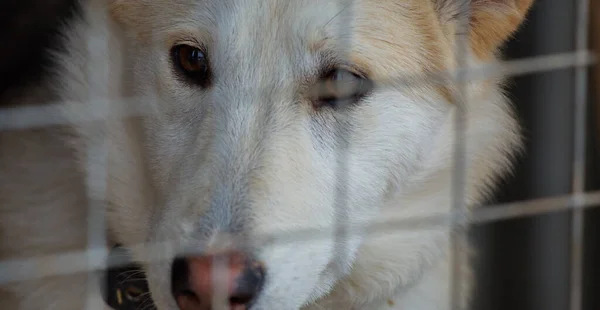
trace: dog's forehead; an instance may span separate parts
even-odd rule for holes
[[[182,38],[193,36],[209,47],[218,47],[218,54],[242,52],[260,53],[264,57],[266,52],[274,52],[282,57],[281,48],[299,54],[309,50],[337,49],[341,52],[348,52],[348,58],[362,67],[383,76],[397,74],[398,70],[410,74],[443,67],[449,49],[431,1],[414,0],[250,0],[133,0],[120,2],[112,8],[120,20],[126,20],[128,27],[142,36],[172,44]],[[250,57],[257,55],[244,55]]]
[[[164,20],[172,20],[174,15],[184,16],[195,20],[208,21],[216,26],[224,26],[223,22],[232,25],[241,24],[247,27],[261,27],[265,25],[278,26],[302,26],[308,23],[315,27],[333,27],[340,26],[366,14],[370,17],[395,17],[388,22],[396,23],[403,19],[408,23],[414,18],[413,14],[419,14],[414,8],[421,6],[421,0],[407,0],[403,1],[389,0],[296,0],[292,1],[282,0],[173,0],[178,4],[172,5],[160,5],[161,1],[149,2],[149,5],[159,8],[155,13],[161,14]],[[375,19],[370,19],[371,23],[378,21]],[[303,28],[296,28],[297,31]],[[380,16],[371,16],[375,14]]]
[[[280,41],[279,46],[294,44],[310,44],[314,48],[323,47],[324,40],[328,40],[330,44],[341,45],[344,40],[347,46],[354,34],[361,26],[361,22],[367,20],[363,17],[365,10],[360,6],[363,1],[349,0],[296,0],[292,1],[270,0],[207,0],[194,3],[192,9],[182,10],[187,13],[173,13],[173,15],[181,15],[180,19],[173,19],[171,13],[164,11],[158,13],[164,16],[158,19],[173,22],[168,28],[178,28],[197,29],[205,36],[204,40],[223,42],[232,48],[232,40],[244,42],[243,47],[250,47],[259,41],[274,43]]]
[[[261,53],[272,51],[282,55],[281,48],[291,52],[296,51],[302,53],[307,48],[313,51],[323,48],[326,42],[329,49],[348,47],[348,42],[352,37],[352,30],[356,25],[356,21],[353,17],[353,2],[336,0],[298,0],[292,1],[262,0],[246,0],[242,1],[226,0],[211,0],[201,6],[196,15],[192,15],[189,20],[192,27],[206,29],[214,45],[220,45],[225,53],[234,51]],[[206,20],[211,20],[207,25]]]

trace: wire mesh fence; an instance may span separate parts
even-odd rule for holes
[[[584,210],[600,205],[600,191],[586,191],[588,125],[589,93],[588,68],[597,63],[596,54],[589,50],[590,0],[576,0],[575,51],[530,57],[477,66],[467,66],[464,37],[459,37],[457,60],[459,69],[448,72],[438,72],[432,75],[400,77],[393,83],[415,84],[426,81],[463,85],[468,81],[474,81],[494,77],[512,77],[565,69],[575,69],[575,83],[572,102],[566,104],[574,108],[571,193],[567,195],[492,205],[483,206],[467,213],[464,194],[465,158],[464,117],[467,112],[463,107],[465,96],[458,87],[453,97],[458,110],[456,124],[459,138],[454,150],[453,213],[408,219],[393,219],[364,226],[349,227],[343,223],[344,207],[344,197],[347,190],[343,174],[346,169],[340,166],[337,206],[340,219],[337,231],[338,238],[347,239],[355,231],[366,230],[373,234],[384,234],[392,230],[415,230],[451,224],[455,228],[451,243],[458,245],[466,239],[468,227],[498,221],[533,216],[563,211],[571,211],[570,252],[570,275],[569,310],[583,310],[582,301]],[[128,263],[124,261],[115,261],[113,266],[107,266],[106,222],[103,203],[107,185],[97,180],[106,180],[106,169],[88,169],[102,175],[88,175],[86,186],[91,197],[88,206],[88,248],[84,251],[76,251],[55,255],[0,261],[0,285],[50,276],[72,274],[89,271],[98,271]],[[62,115],[61,108],[63,102],[5,108],[0,111],[0,130],[14,130],[40,128],[56,125],[73,125],[73,118],[67,119]],[[142,115],[149,112],[136,105],[141,98],[120,98],[123,109],[116,111],[107,109],[110,98],[90,98],[94,111],[86,109],[79,112],[77,122],[84,123],[94,121]],[[284,236],[279,235],[278,242],[290,243],[323,237],[323,232],[307,230],[290,232]],[[88,279],[89,297],[87,309],[100,309],[105,302],[97,296],[99,281],[95,276]],[[95,145],[88,150],[93,160],[89,165],[104,166],[109,155],[106,144]],[[159,258],[152,255],[169,244],[139,244],[139,250],[147,253],[148,263]],[[97,53],[107,53],[107,42],[94,42],[94,47],[89,49]],[[461,279],[455,270],[451,278],[453,289],[459,289]],[[452,309],[461,309],[460,300],[452,298]],[[469,27],[469,16],[465,16],[461,27]],[[254,238],[269,240],[269,234]],[[458,291],[454,291],[452,296],[459,296]]]

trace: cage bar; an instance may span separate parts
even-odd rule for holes
[[[574,118],[573,169],[572,189],[575,199],[571,222],[571,232],[570,301],[570,310],[582,310],[582,293],[583,255],[584,211],[578,207],[581,202],[580,196],[585,192],[586,176],[586,144],[588,100],[587,92],[588,80],[587,72],[588,68],[584,66],[578,66],[575,73]],[[588,49],[588,43],[589,11],[590,7],[589,0],[577,0],[576,30],[576,51],[584,51]]]

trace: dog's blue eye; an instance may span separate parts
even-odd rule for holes
[[[203,87],[207,87],[210,82],[210,71],[209,62],[204,52],[199,48],[187,45],[178,45],[173,48],[172,53],[173,61],[175,64],[177,71],[181,72],[186,77],[195,83]]]
[[[324,75],[316,89],[315,95],[318,105],[338,106],[341,103],[355,103],[368,93],[372,89],[372,85],[371,81],[359,75],[347,70],[340,69],[336,69],[330,71]]]

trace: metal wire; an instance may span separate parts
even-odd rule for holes
[[[38,128],[59,125],[77,125],[101,120],[121,117],[124,118],[145,115],[150,112],[138,103],[157,99],[151,96],[130,98],[119,98],[91,97],[87,104],[80,102],[49,102],[44,104],[0,109],[0,130],[16,130]],[[595,64],[597,60],[596,55],[588,50],[529,57],[516,60],[502,61],[493,64],[473,65],[468,68],[460,68],[450,71],[442,71],[431,74],[398,77],[397,79],[389,82],[415,84],[434,81],[438,83],[449,83],[447,76],[453,74],[458,75],[457,71],[463,71],[463,80],[467,82],[491,78],[497,78],[510,76],[514,77],[522,75],[540,73],[579,66],[587,66]],[[71,111],[71,116],[67,119],[62,112],[65,103],[74,109],[79,107],[79,111]],[[120,107],[119,111],[103,109],[101,108],[110,102],[114,104],[117,99]]]
[[[373,234],[384,233],[394,230],[398,231],[402,230],[413,231],[422,229],[426,230],[435,227],[447,226],[454,222],[464,225],[466,220],[473,225],[479,225],[491,222],[534,216],[572,209],[586,209],[598,207],[600,203],[600,191],[583,193],[579,198],[579,203],[575,204],[574,195],[568,195],[513,203],[488,206],[484,208],[476,208],[468,218],[454,218],[452,214],[433,215],[406,219],[394,219],[362,226],[361,228]],[[95,260],[92,266],[86,257],[102,254],[106,249],[102,247],[88,250],[67,252],[61,255],[52,255],[23,259],[7,260],[0,262],[0,285],[17,281],[41,278],[53,275],[61,275],[106,268],[106,265]],[[282,244],[293,242],[300,242],[328,237],[327,233],[308,229],[295,231],[284,234],[278,233],[278,242]],[[154,254],[156,250],[164,249],[166,242],[151,244],[142,244],[132,247],[136,252],[147,253],[145,262],[154,262],[160,258],[160,254]],[[125,265],[130,262],[115,260],[116,261],[107,267],[116,267]],[[256,236],[256,240],[270,240],[271,234]],[[349,230],[349,234],[358,230],[353,228]]]
[[[90,265],[104,264],[108,256],[106,236],[105,209],[107,176],[108,148],[105,126],[107,119],[91,123],[86,125],[95,129],[94,141],[88,144],[86,168],[86,186],[88,197],[87,241],[88,245],[88,254],[87,258]],[[87,278],[87,289],[86,310],[103,309],[104,302],[99,293],[101,291],[99,277],[93,270],[89,270]],[[91,38],[87,50],[91,59],[103,59],[101,54],[108,54],[108,42],[97,38]],[[106,80],[110,78],[109,65],[108,60],[102,68],[94,68],[90,65],[86,66],[88,76],[95,74],[99,77],[103,76]],[[107,111],[111,108],[106,100],[96,107],[102,111]],[[94,95],[95,89],[89,89],[90,95]]]
[[[334,207],[335,217],[334,244],[334,257],[337,257],[337,261],[345,261],[348,256],[346,243],[349,242],[350,235],[348,229],[349,212],[348,207],[348,159],[350,144],[350,131],[343,129],[344,125],[335,127],[336,145],[336,150],[337,154],[336,159],[336,177]],[[341,24],[338,28],[338,34],[340,38],[350,38],[351,36],[347,32],[351,30],[350,18],[354,13],[354,9],[355,0],[346,1],[342,0],[337,2],[339,11],[329,22],[341,18]],[[336,274],[340,278],[344,276],[343,264],[339,265],[334,265],[332,272]],[[350,48],[351,40],[345,40],[346,45],[342,50],[342,58],[347,59]],[[346,124],[345,115],[341,115],[340,121]]]
[[[467,235],[467,225],[462,225],[465,221],[460,220],[467,214],[465,191],[466,177],[466,149],[467,115],[468,97],[467,90],[468,84],[465,70],[457,70],[453,80],[455,84],[453,97],[454,101],[455,115],[454,144],[452,184],[452,212],[458,221],[452,222],[450,234],[450,247],[451,251],[450,262],[451,270],[449,282],[450,298],[450,309],[457,310],[463,310],[462,297],[462,262]],[[455,35],[456,47],[455,53],[456,63],[459,68],[467,68],[468,64],[471,12],[472,3],[468,0],[460,4],[459,13],[457,30]]]
[[[575,128],[574,133],[573,175],[572,184],[572,188],[574,195],[574,209],[572,213],[571,226],[571,244],[570,287],[570,310],[578,310],[582,309],[583,240],[584,227],[583,210],[577,206],[581,203],[580,198],[585,191],[586,171],[586,130],[587,121],[586,117],[587,113],[587,67],[581,66],[576,67],[575,84],[575,96],[574,100],[575,116],[574,124]],[[590,7],[589,0],[578,0],[577,5],[576,46],[576,51],[585,51],[588,47],[588,42],[589,11]]]

